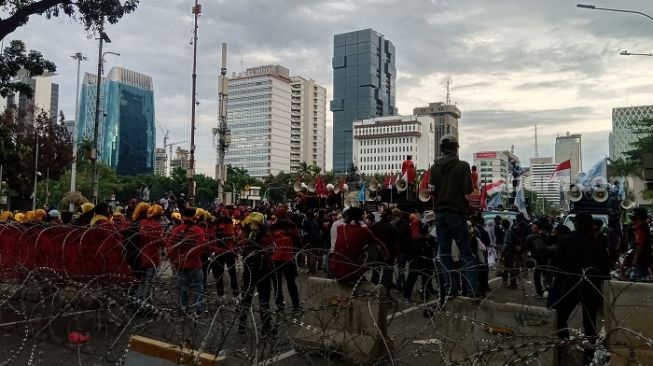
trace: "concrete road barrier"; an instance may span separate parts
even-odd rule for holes
[[[611,354],[611,365],[628,365],[632,364],[653,365],[653,309],[653,283],[637,283],[621,281],[605,281],[604,286],[604,312],[606,332],[606,345]]]
[[[314,349],[328,350],[356,364],[362,364],[372,362],[387,353],[391,346],[388,341],[387,334],[387,307],[379,298],[379,288],[368,283],[360,284],[355,288],[353,286],[339,283],[331,279],[308,277],[306,293],[306,312],[302,320],[302,325],[294,337],[298,351]]]
[[[557,347],[559,340],[556,335],[556,313],[546,308],[509,303],[498,303],[491,301],[478,302],[464,297],[448,300],[442,309],[434,312],[430,320],[433,324],[435,331],[435,340],[439,340],[445,363],[458,362],[457,364],[475,364],[480,361],[484,365],[519,365],[528,364],[553,366],[558,364]]]

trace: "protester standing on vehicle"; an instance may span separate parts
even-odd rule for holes
[[[434,210],[436,214],[436,227],[438,235],[439,256],[445,270],[449,271],[453,268],[452,253],[452,243],[454,239],[458,247],[463,264],[462,270],[466,277],[463,282],[470,287],[468,294],[472,297],[479,297],[478,278],[474,265],[475,261],[471,251],[467,223],[467,216],[469,209],[469,203],[464,196],[473,192],[470,167],[467,162],[459,160],[458,155],[459,145],[456,136],[448,134],[443,136],[440,140],[440,150],[444,153],[443,157],[437,159],[431,169],[429,184],[432,191],[435,195],[434,200]],[[445,274],[446,284],[445,288],[447,292],[451,292],[451,276]]]

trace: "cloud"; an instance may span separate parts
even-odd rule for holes
[[[467,149],[508,149],[514,144],[516,152],[528,158],[534,153],[533,124],[540,125],[541,151],[552,151],[556,133],[583,132],[584,158],[591,160],[606,154],[612,106],[653,103],[650,82],[653,77],[650,59],[619,56],[621,48],[636,52],[650,52],[650,21],[635,15],[583,10],[566,0],[537,1],[533,0],[443,0],[421,1],[380,0],[339,0],[326,2],[317,0],[213,0],[204,2],[199,28],[198,59],[197,153],[199,170],[212,176],[215,159],[211,129],[217,122],[217,83],[220,43],[229,42],[228,73],[267,63],[279,63],[290,69],[291,74],[312,78],[327,88],[330,100],[332,79],[331,60],[334,34],[372,27],[393,42],[397,50],[397,104],[401,113],[410,113],[414,107],[444,100],[446,92],[443,80],[451,78],[451,96],[462,111],[461,140],[473,142]],[[121,53],[120,57],[107,57],[107,68],[118,65],[150,75],[154,78],[157,120],[164,129],[169,129],[173,141],[189,139],[191,102],[192,32],[191,2],[183,0],[142,1],[138,11],[106,29],[114,42],[107,49]],[[58,65],[58,75],[55,79],[60,85],[60,108],[70,117],[74,110],[76,65],[69,56],[80,51],[91,59],[82,65],[82,72],[94,72],[97,66],[97,42],[83,31],[83,27],[67,18],[48,20],[33,16],[28,24],[11,36],[24,39],[29,47],[40,50]],[[652,5],[634,0],[605,0],[596,5],[630,9],[653,13]],[[160,132],[157,137],[160,146],[162,137]]]

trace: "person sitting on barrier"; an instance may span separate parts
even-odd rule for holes
[[[165,246],[163,239],[163,228],[160,222],[163,215],[163,208],[156,204],[149,207],[147,214],[147,218],[141,221],[139,227],[139,241],[140,249],[139,258],[141,275],[136,295],[140,304],[152,304],[152,283],[157,267],[159,267],[161,259],[161,251]]]
[[[384,243],[377,238],[368,228],[362,227],[359,223],[363,218],[364,211],[360,208],[356,207],[352,207],[347,210],[347,220],[344,225],[339,226],[337,229],[334,252],[329,261],[329,272],[332,277],[341,282],[357,282],[365,272],[369,270],[372,263],[378,260],[388,258],[390,254]]]
[[[297,311],[301,310],[298,288],[297,289],[296,279],[298,275],[297,266],[295,262],[295,258],[296,248],[301,247],[301,236],[299,232],[299,228],[292,221],[288,220],[286,208],[282,207],[276,211],[277,221],[268,228],[270,239],[272,240],[273,250],[271,257],[275,274],[273,279],[275,286],[275,301],[277,312],[282,312],[285,308],[283,292],[282,278],[285,277],[288,290],[294,310]]]
[[[246,331],[246,323],[254,293],[258,291],[258,300],[260,312],[261,328],[261,335],[265,337],[277,331],[272,326],[270,308],[272,273],[272,266],[268,250],[271,246],[271,241],[268,234],[267,228],[264,224],[265,218],[263,214],[258,212],[253,212],[242,220],[243,237],[237,245],[237,250],[241,251],[243,258],[243,295],[240,303],[238,332],[242,334]]]
[[[609,278],[609,253],[606,245],[595,239],[593,231],[593,219],[590,213],[581,212],[575,216],[574,221],[576,230],[560,240],[556,262],[559,266],[560,271],[556,276],[553,286],[557,298],[551,307],[557,311],[557,335],[563,339],[569,339],[568,320],[576,306],[580,303],[582,310],[584,332],[591,345],[585,352],[584,359],[585,365],[589,365],[592,361],[594,352],[592,346],[597,337],[597,326],[596,319],[598,307],[602,302],[602,281]]]
[[[202,314],[206,309],[206,301],[204,291],[202,285],[203,281],[201,253],[204,248],[205,240],[205,234],[203,230],[195,224],[196,209],[191,207],[183,209],[182,214],[183,224],[173,229],[167,243],[168,252],[168,256],[177,273],[177,279],[176,283],[178,295],[178,306],[183,313],[193,306],[197,315]]]

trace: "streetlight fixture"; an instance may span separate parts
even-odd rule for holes
[[[653,53],[632,53],[626,50],[622,50],[619,54],[621,55],[628,56],[632,55],[639,56],[646,56],[653,57]]]
[[[640,15],[645,17],[652,21],[653,21],[653,17],[649,15],[642,12],[630,10],[611,8],[598,7],[592,4],[577,4],[576,6],[579,8],[594,10],[612,11],[615,12],[630,13]]]

